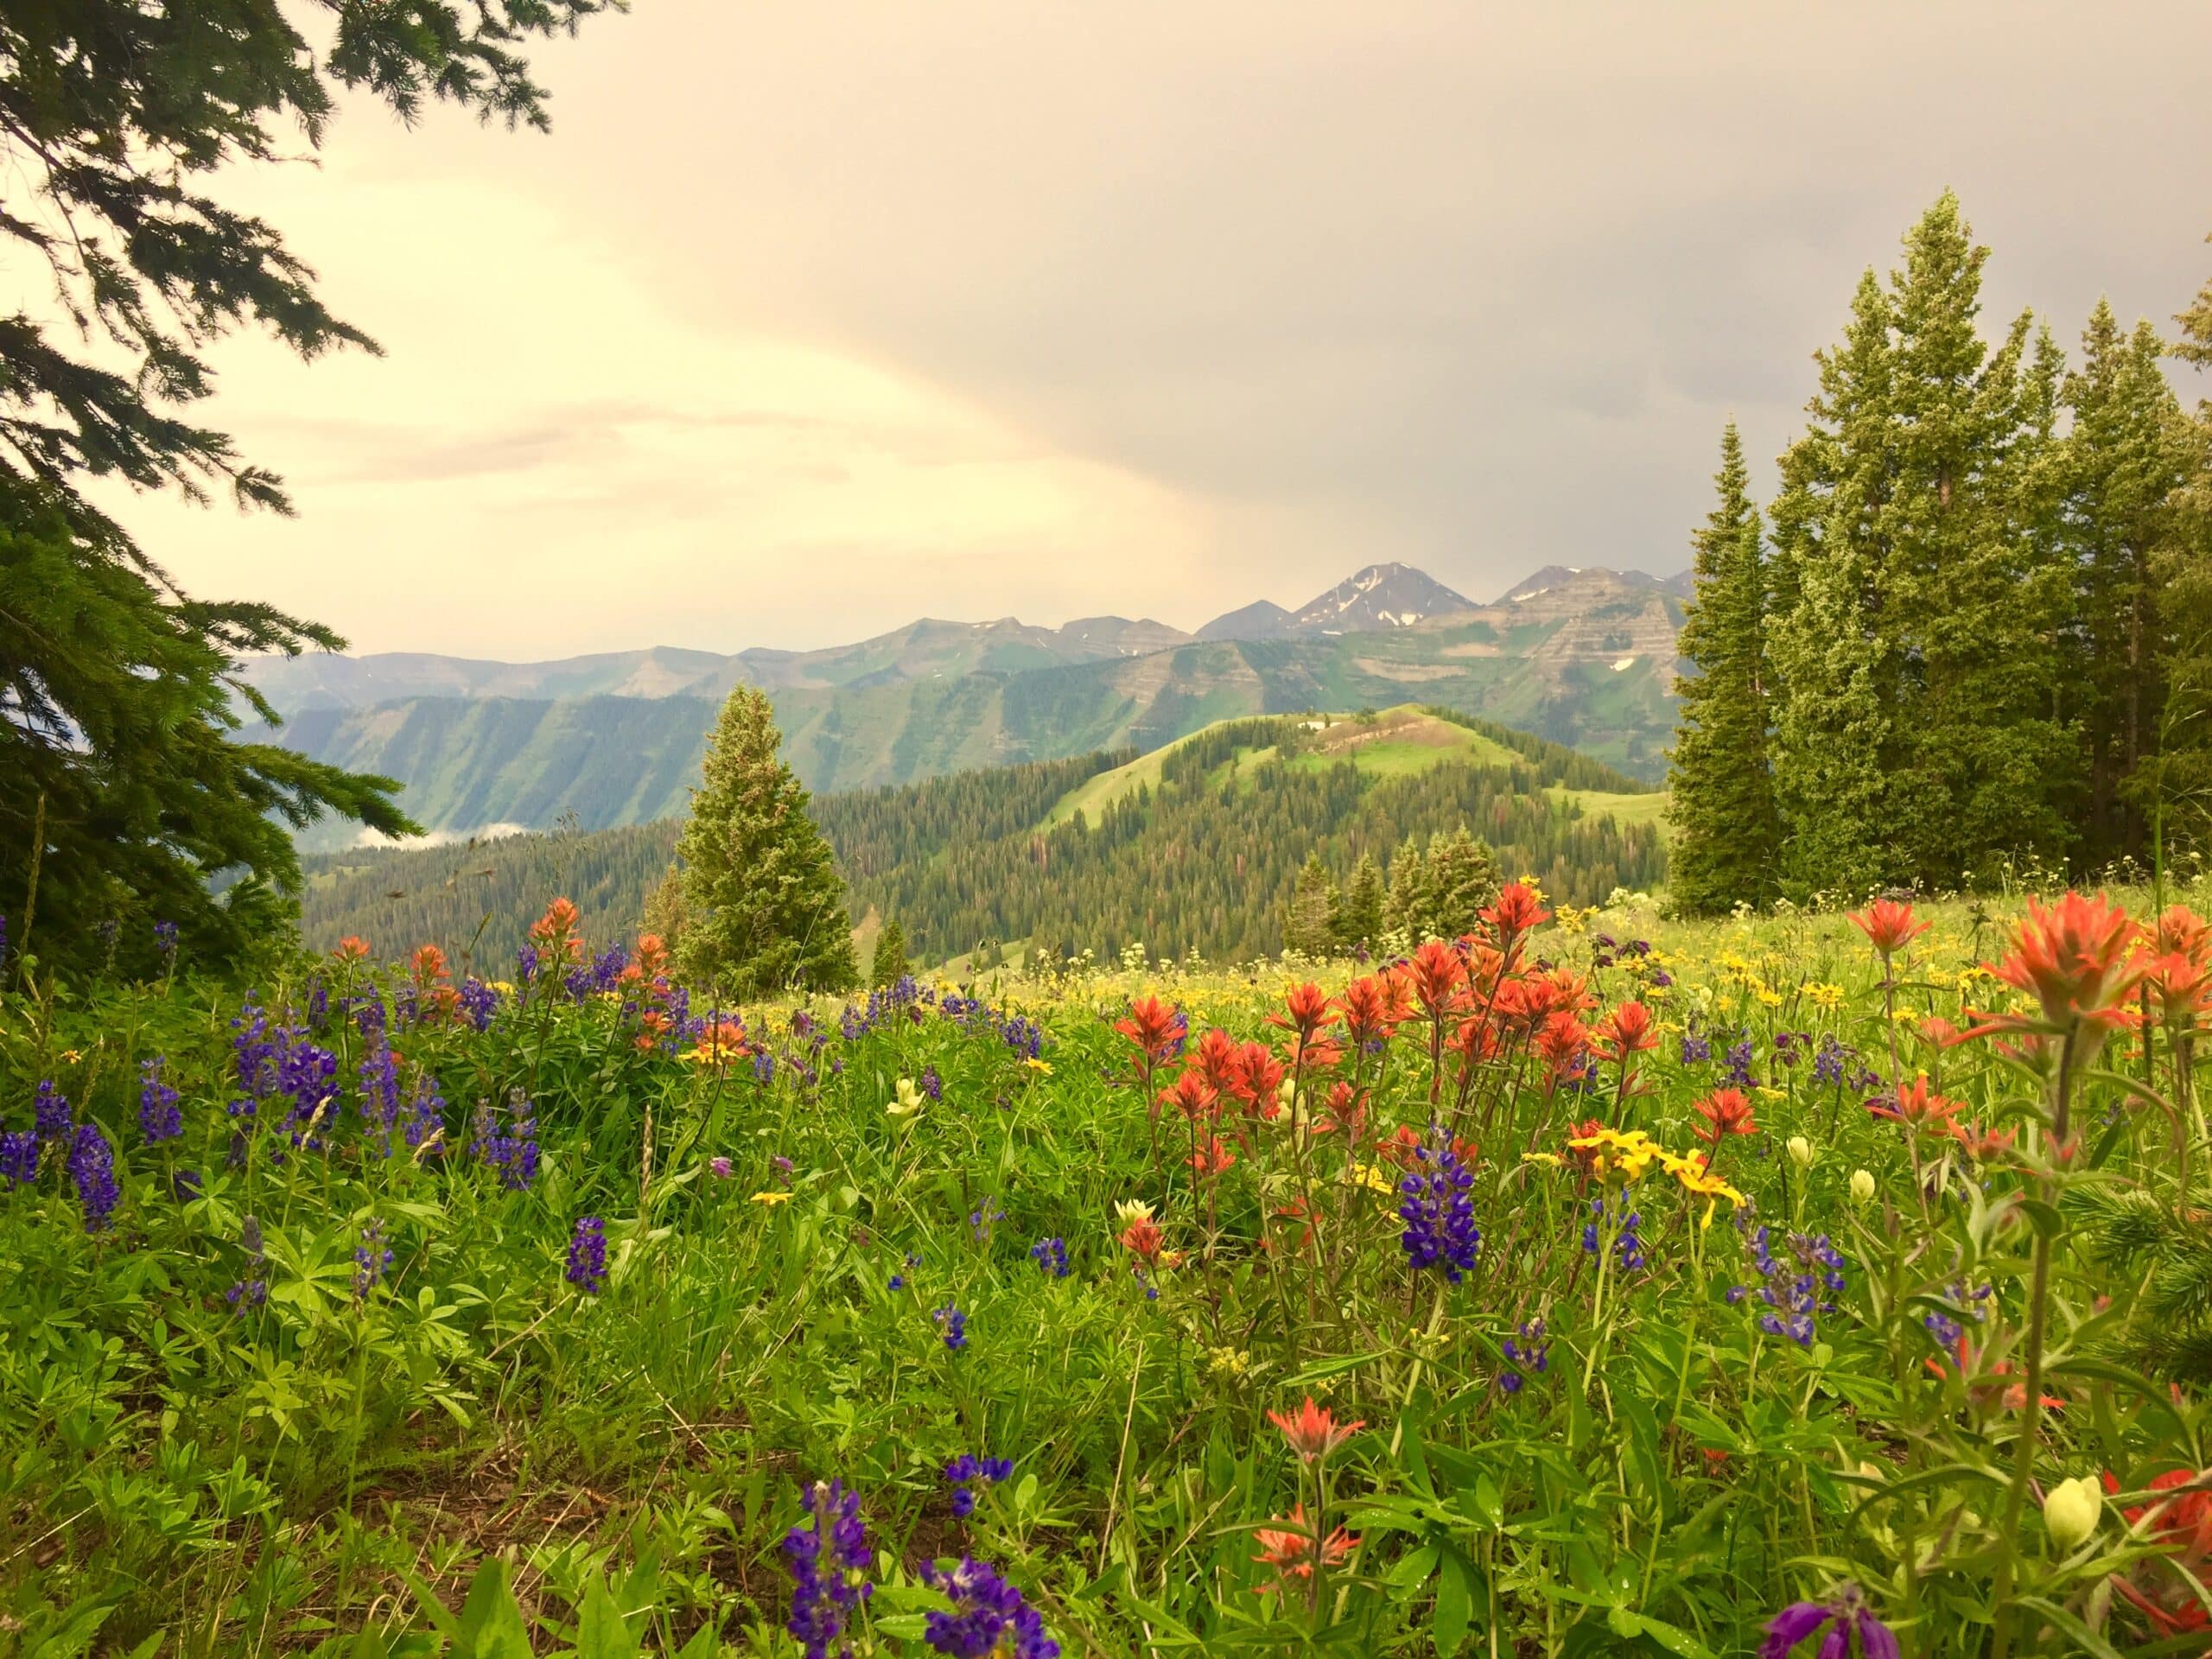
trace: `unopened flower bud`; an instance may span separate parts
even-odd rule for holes
[[[2046,1529],[2054,1544],[2062,1551],[2069,1552],[2085,1541],[2097,1528],[2103,1503],[2103,1493],[2095,1481],[2088,1476],[2061,1481],[2051,1488],[2043,1504]]]
[[[1875,1195],[1876,1186],[1874,1177],[1866,1169],[1861,1168],[1853,1172],[1850,1179],[1849,1190],[1853,1201],[1862,1204],[1871,1201]]]
[[[1800,1169],[1809,1169],[1815,1160],[1815,1149],[1808,1138],[1799,1135],[1788,1138],[1786,1149],[1790,1160]]]

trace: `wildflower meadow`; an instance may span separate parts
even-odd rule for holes
[[[900,981],[861,1000],[717,1007],[677,985],[658,940],[587,941],[558,901],[496,980],[424,950],[389,963],[363,942],[274,964],[250,991],[200,979],[172,935],[151,977],[0,1000],[0,1552],[6,1639],[23,1652],[1077,1656],[1190,1653],[1838,1655],[2202,1652],[2212,1622],[2205,1140],[2195,1037],[2212,996],[2212,931],[2186,902],[2086,893],[1679,924],[1638,907],[1562,908],[1525,881],[1505,886],[1471,935],[1385,961],[1192,973],[1152,964],[959,985]]]

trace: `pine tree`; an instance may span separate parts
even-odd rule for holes
[[[1381,872],[1370,853],[1363,852],[1330,921],[1335,947],[1345,953],[1372,948],[1383,934],[1384,893]]]
[[[873,955],[869,979],[871,986],[877,988],[887,988],[910,974],[910,969],[906,952],[903,930],[895,919],[884,925],[878,936]]]
[[[1402,935],[1416,944],[1427,936],[1424,932],[1429,911],[1428,883],[1418,842],[1409,834],[1390,862],[1389,873],[1389,881],[1384,912],[1385,932]]]
[[[2063,397],[2074,419],[2062,454],[2063,534],[2075,573],[2075,617],[2065,706],[2080,724],[2088,767],[2082,856],[2094,868],[2121,855],[2142,856],[2149,850],[2139,773],[2158,749],[2164,690],[2158,646],[2159,559],[2178,541],[2177,494],[2188,483],[2190,454],[2180,405],[2162,371],[2163,344],[2147,321],[2124,334],[2108,304],[2101,299],[2083,334],[2082,367],[2066,378]]]
[[[2056,711],[2058,666],[2055,645],[2067,594],[2048,486],[2059,365],[2055,347],[2038,340],[2030,361],[2031,318],[2021,317],[1993,353],[1975,331],[1984,257],[1948,193],[1906,236],[1906,262],[1886,290],[1871,270],[1862,277],[1841,347],[1819,354],[1821,391],[1809,405],[1810,428],[1784,454],[1775,510],[1775,613],[1770,650],[1779,691],[1770,741],[1776,801],[1783,836],[1783,887],[1798,897],[1821,887],[1850,894],[1894,883],[1955,884],[2012,851],[2060,852],[2075,748]]]
[[[153,922],[175,922],[194,961],[233,960],[282,931],[281,900],[299,887],[299,866],[285,830],[334,813],[394,834],[413,830],[387,779],[353,777],[264,743],[232,743],[238,699],[272,725],[275,713],[233,671],[242,655],[340,647],[335,633],[262,604],[193,601],[80,486],[92,476],[200,500],[223,488],[242,506],[290,511],[281,480],[241,458],[228,437],[192,418],[214,387],[207,348],[248,321],[303,358],[373,341],[322,306],[311,273],[269,224],[225,207],[199,187],[229,162],[276,161],[302,136],[320,145],[342,88],[368,92],[410,119],[429,98],[542,128],[545,101],[518,48],[604,8],[604,0],[465,7],[443,0],[405,7],[313,7],[334,31],[327,51],[310,47],[284,8],[73,0],[0,9],[0,54],[13,198],[0,227],[20,266],[41,266],[68,326],[51,330],[22,311],[0,320],[0,677],[10,717],[0,722],[0,893],[33,911],[31,949],[48,962],[97,963],[99,924],[119,919],[143,968]],[[207,878],[227,868],[248,873],[222,901],[209,897]]]
[[[1334,940],[1332,925],[1332,891],[1327,872],[1318,852],[1310,854],[1299,873],[1292,895],[1284,913],[1281,931],[1285,949],[1312,957],[1325,957],[1332,953]]]
[[[740,685],[725,703],[705,757],[703,785],[693,796],[691,816],[677,844],[687,918],[678,964],[690,983],[713,986],[723,995],[747,997],[779,992],[800,982],[815,990],[845,990],[858,979],[842,882],[828,846],[807,814],[808,796],[779,753],[781,739],[766,693]]]
[[[682,949],[686,921],[683,877],[679,870],[671,863],[648,894],[644,909],[641,931],[659,938],[672,957]]]
[[[1480,910],[1494,901],[1500,888],[1494,857],[1487,843],[1472,836],[1463,823],[1447,838],[1440,830],[1432,838],[1424,861],[1427,889],[1427,907],[1422,931],[1425,937],[1454,940],[1477,929]]]
[[[1760,512],[1749,495],[1747,470],[1737,428],[1732,421],[1723,430],[1721,467],[1715,479],[1719,499],[1703,528],[1694,535],[1695,588],[1679,639],[1678,655],[1695,664],[1697,673],[1677,680],[1680,710],[1669,775],[1669,813],[1676,831],[1669,858],[1669,885],[1676,902],[1692,912],[1712,912],[1768,898],[1775,878],[1780,842],[1768,755],[1766,598]]]
[[[1889,302],[1872,269],[1862,274],[1842,346],[1816,354],[1821,390],[1808,406],[1812,425],[1779,460],[1782,488],[1774,503],[1775,607],[1769,643],[1778,688],[1771,744],[1774,791],[1783,832],[1783,887],[1798,898],[1824,887],[1855,893],[1892,879],[1897,864],[1885,847],[1890,805],[1885,766],[1897,715],[1897,654],[1879,625],[1881,561],[1872,520],[1883,505],[1889,469],[1886,410],[1891,366]]]
[[[2158,592],[2155,661],[2164,695],[2158,718],[2158,752],[2155,763],[2139,769],[2133,794],[2151,827],[2152,855],[2162,865],[2171,845],[2212,842],[2212,401],[2201,401],[2193,417],[2177,414],[2171,423],[2171,435],[2186,480],[2171,498],[2172,535],[2152,559],[2152,572]],[[2203,368],[2212,368],[2212,281],[2208,281],[2190,308],[2177,315],[2183,336],[2171,348],[2173,356]]]

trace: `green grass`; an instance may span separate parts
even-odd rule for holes
[[[1447,764],[1507,768],[1521,763],[1519,756],[1489,737],[1408,704],[1384,710],[1370,721],[1345,713],[1324,716],[1331,724],[1308,734],[1313,746],[1287,763],[1297,771],[1319,771],[1349,760],[1364,775],[1376,780],[1416,774]],[[1048,828],[1070,821],[1079,810],[1094,821],[1109,804],[1135,795],[1141,785],[1160,788],[1165,757],[1213,729],[1212,725],[1085,782],[1058,802],[1040,827]],[[1239,750],[1234,766],[1225,762],[1209,775],[1206,786],[1217,789],[1236,776],[1241,787],[1250,788],[1250,770],[1276,758],[1275,746]]]

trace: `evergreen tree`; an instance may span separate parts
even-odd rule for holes
[[[1669,885],[1676,902],[1692,912],[1713,912],[1766,899],[1773,882],[1780,842],[1768,756],[1766,599],[1760,513],[1749,494],[1747,470],[1737,428],[1732,421],[1723,430],[1721,468],[1715,480],[1719,499],[1703,528],[1694,535],[1695,588],[1679,639],[1677,654],[1696,665],[1696,673],[1677,680],[1680,705],[1676,740],[1670,759],[1670,817],[1677,831],[1670,851]]]
[[[1332,914],[1336,906],[1335,895],[1319,854],[1312,852],[1300,869],[1283,918],[1282,936],[1285,949],[1315,958],[1330,957],[1335,945]]]
[[[1422,936],[1451,940],[1473,931],[1478,925],[1480,910],[1492,902],[1500,888],[1494,857],[1487,843],[1472,836],[1463,823],[1448,838],[1440,831],[1432,836],[1425,860],[1427,906]]]
[[[1389,881],[1384,912],[1385,932],[1402,935],[1417,944],[1427,936],[1424,931],[1429,910],[1428,883],[1419,844],[1409,833],[1391,861],[1389,872]]]
[[[1890,806],[1885,765],[1897,713],[1897,653],[1882,625],[1881,560],[1872,523],[1885,502],[1889,466],[1885,417],[1891,369],[1889,301],[1871,269],[1862,275],[1841,347],[1815,354],[1821,390],[1808,405],[1811,428],[1780,457],[1781,491],[1773,505],[1777,604],[1769,644],[1778,683],[1772,741],[1774,791],[1783,832],[1783,887],[1800,896],[1825,887],[1854,893],[1890,880],[1896,862],[1885,848]]]
[[[271,898],[297,890],[298,865],[284,829],[334,812],[393,833],[412,830],[385,779],[353,777],[263,744],[232,744],[238,699],[273,724],[274,712],[234,675],[238,656],[340,646],[334,633],[263,605],[194,601],[81,488],[93,476],[200,499],[226,488],[240,505],[290,511],[280,479],[240,458],[228,437],[192,418],[214,386],[206,348],[248,321],[303,357],[373,342],[321,305],[310,272],[269,224],[226,207],[202,188],[207,176],[235,161],[272,162],[292,147],[292,128],[319,146],[335,107],[334,87],[369,92],[410,119],[428,98],[543,127],[545,102],[517,44],[571,27],[604,0],[499,0],[490,5],[147,5],[137,0],[69,0],[0,9],[0,105],[14,171],[0,230],[23,264],[41,265],[70,326],[54,330],[23,313],[0,319],[0,893],[31,912],[32,949],[48,960],[97,958],[96,926],[113,918],[140,940],[156,919],[179,924],[185,948],[201,962],[234,958],[282,925]],[[247,873],[223,902],[208,898],[207,879],[226,868]],[[293,26],[304,12],[334,31],[320,51]]]
[[[2055,346],[2039,340],[2030,362],[2031,318],[2022,316],[1993,353],[1975,329],[1984,258],[1948,192],[1905,237],[1906,262],[1885,289],[1870,270],[1862,278],[1841,347],[1819,354],[1821,391],[1809,405],[1810,428],[1782,457],[1783,490],[1774,504],[1777,608],[1770,647],[1780,692],[1770,741],[1786,890],[1856,892],[1893,883],[1954,884],[2012,851],[2060,852],[2075,747],[2056,713],[2056,643],[2068,586],[2050,518],[2049,475],[2059,365]]]
[[[858,979],[842,887],[828,845],[807,814],[808,796],[779,753],[781,739],[766,693],[740,685],[726,702],[705,757],[703,785],[693,796],[691,816],[677,844],[687,920],[678,963],[688,981],[741,998],[775,993],[800,982],[815,990],[845,990]]]
[[[2158,643],[2159,559],[2177,542],[2178,493],[2188,483],[2190,453],[2185,420],[2162,368],[2163,344],[2147,321],[2124,334],[2108,304],[2101,299],[2083,334],[2082,366],[2065,381],[2063,397],[2074,420],[2063,451],[2064,535],[2075,573],[2075,615],[2064,705],[2079,722],[2088,766],[2082,856],[2094,868],[2123,855],[2141,857],[2147,850],[2147,821],[2141,809],[2139,773],[2158,748],[2164,691]]]
[[[2164,692],[2158,721],[2158,755],[2138,773],[2134,798],[2152,828],[2153,856],[2162,861],[2169,845],[2212,841],[2212,401],[2200,402],[2194,417],[2177,414],[2170,430],[2185,480],[2171,498],[2172,534],[2152,560],[2157,594],[2156,671]],[[2177,315],[2183,336],[2171,348],[2173,356],[2212,369],[2212,281],[2208,281],[2190,308]]]
[[[903,931],[898,921],[893,920],[885,924],[879,933],[874,950],[869,977],[871,986],[877,988],[887,988],[910,974],[910,969],[906,952]]]
[[[640,931],[658,937],[672,958],[680,951],[686,928],[684,891],[682,874],[671,862],[646,896]]]
[[[1384,893],[1381,872],[1370,853],[1363,852],[1330,921],[1336,948],[1345,953],[1372,947],[1383,933]]]

